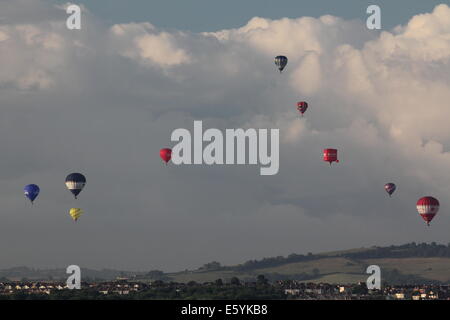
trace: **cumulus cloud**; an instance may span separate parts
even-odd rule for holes
[[[123,40],[123,46],[124,48],[121,53],[125,56],[142,61],[142,62],[153,63],[163,67],[178,65],[189,62],[190,58],[183,48],[177,48],[177,41],[175,36],[167,32],[162,32],[152,33],[155,31],[155,27],[148,23],[134,24],[114,25],[111,29],[111,31],[114,36]]]
[[[85,266],[175,270],[197,266],[210,260],[233,263],[252,258],[377,244],[381,245],[411,241],[446,241],[450,224],[445,202],[450,190],[450,128],[447,124],[450,113],[450,8],[446,5],[437,6],[432,12],[412,17],[407,25],[379,33],[367,29],[362,21],[350,21],[328,15],[317,18],[304,17],[274,20],[256,17],[240,28],[201,33],[162,30],[150,22],[118,24],[108,27],[89,13],[83,20],[82,31],[65,30],[65,12],[44,2],[22,0],[23,11],[2,2],[0,8],[18,17],[0,23],[0,56],[2,67],[0,78],[0,143],[3,155],[0,161],[0,194],[3,210],[0,249],[7,253],[1,267],[21,264],[40,266],[64,266],[75,262]],[[163,166],[158,156],[159,148],[171,145],[170,134],[176,128],[193,129],[193,120],[203,120],[203,128],[280,128],[280,174],[261,178],[258,166]],[[433,224],[433,233],[426,232],[415,209],[416,199],[430,194],[442,200],[442,210]],[[88,184],[77,203],[73,201],[63,185],[65,175],[73,171],[86,173]],[[40,184],[42,192],[31,212],[21,194],[21,188],[28,183]],[[320,159],[325,147],[338,147],[341,162],[331,168]],[[86,214],[74,228],[67,213],[72,206],[84,207]],[[289,63],[282,75],[277,72],[272,58],[279,54],[288,55]],[[399,186],[393,199],[387,199],[382,186],[391,180]],[[295,110],[296,101],[307,100],[310,107],[302,120]],[[35,9],[48,19],[27,22],[29,11]],[[9,241],[19,230],[24,233],[12,247]]]

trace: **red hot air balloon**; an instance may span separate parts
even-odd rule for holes
[[[418,200],[416,206],[419,213],[422,218],[424,219],[428,226],[429,226],[431,221],[437,213],[440,205],[438,200],[432,197],[428,196],[424,197],[423,197]]]
[[[308,107],[308,103],[304,101],[302,101],[297,103],[297,110],[301,113],[302,117],[305,111],[306,111]]]
[[[337,158],[337,154],[338,150],[336,149],[324,149],[323,154],[323,160],[330,163],[330,167],[332,163],[333,162],[337,162],[338,164],[339,160]]]
[[[172,150],[168,148],[164,148],[160,150],[160,156],[162,159],[166,164],[171,160]]]

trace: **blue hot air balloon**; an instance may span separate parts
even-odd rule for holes
[[[70,173],[66,178],[65,183],[70,192],[74,195],[74,196],[76,200],[79,193],[80,193],[86,184],[86,180],[85,176],[80,173]]]
[[[31,202],[33,205],[33,202],[36,198],[38,195],[40,191],[40,189],[37,185],[33,184],[29,184],[24,187],[24,193],[25,195]]]
[[[287,64],[288,60],[286,56],[278,56],[276,57],[275,58],[275,63],[278,68],[280,72],[281,73]]]

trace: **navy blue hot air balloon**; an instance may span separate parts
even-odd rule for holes
[[[281,73],[287,64],[288,60],[286,56],[278,56],[276,57],[275,58],[275,63],[278,68],[280,72]]]
[[[70,192],[74,195],[75,199],[77,199],[78,194],[80,193],[86,184],[86,179],[84,175],[80,173],[70,173],[66,178],[65,183]]]
[[[34,200],[35,200],[39,193],[40,192],[40,188],[35,184],[29,184],[24,187],[24,192],[25,196],[31,201],[32,205]]]

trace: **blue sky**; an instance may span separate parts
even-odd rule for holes
[[[73,3],[82,3],[96,15],[109,23],[120,23],[148,21],[161,28],[189,30],[194,32],[209,31],[237,27],[243,25],[254,16],[276,19],[284,17],[294,18],[304,16],[318,17],[325,14],[330,14],[349,19],[366,19],[366,8],[371,4],[378,4],[382,10],[382,21],[384,29],[389,29],[397,25],[406,23],[410,17],[418,13],[429,12],[437,5],[449,1],[435,0],[380,0],[376,1],[360,0],[247,0],[229,0],[225,1],[209,0],[166,0],[162,1],[142,0],[125,1],[121,0],[104,0],[100,1],[84,0],[78,0]],[[66,0],[58,0],[57,2],[66,3]]]

